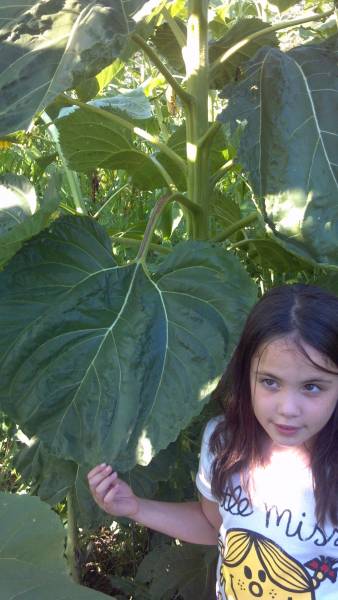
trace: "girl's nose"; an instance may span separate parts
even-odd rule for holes
[[[288,417],[294,417],[299,416],[300,412],[300,406],[296,394],[289,392],[285,391],[280,394],[278,400],[278,414]]]

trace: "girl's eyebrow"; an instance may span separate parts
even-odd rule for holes
[[[314,377],[309,377],[306,379],[300,382],[301,383],[318,382],[322,383],[331,384],[333,380],[331,380],[316,376],[312,376]],[[281,378],[277,375],[263,371],[258,371],[255,373],[259,376],[264,376],[268,378],[279,380],[281,380]]]

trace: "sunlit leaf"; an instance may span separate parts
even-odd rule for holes
[[[33,186],[25,177],[11,174],[0,177],[0,267],[3,267],[8,261],[19,249],[25,240],[29,239],[47,226],[51,215],[58,205],[59,200],[56,187],[59,180],[57,177],[51,178],[45,197],[40,206]]]
[[[33,2],[18,2],[7,4],[0,11],[0,135],[13,131],[26,128],[35,114],[50,104],[61,92],[76,87],[81,81],[94,76],[121,54],[134,27],[133,14],[144,5],[144,0],[98,0],[94,2],[90,0],[37,0]]]
[[[338,78],[336,60],[337,35],[321,44],[297,47],[285,54],[276,49],[263,48],[248,65],[244,81],[224,89],[224,94],[229,100],[229,104],[220,117],[222,121],[230,122],[234,130],[240,122],[245,126],[241,138],[238,158],[247,169],[256,195],[261,204],[263,215],[275,234],[281,236],[295,251],[304,252],[318,262],[337,264],[338,250],[338,121],[336,117],[338,106]]]

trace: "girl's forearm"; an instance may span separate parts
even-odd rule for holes
[[[218,533],[205,516],[199,502],[174,503],[142,499],[138,499],[139,503],[139,508],[132,518],[137,522],[150,528],[180,540],[192,543],[210,545],[217,545],[217,541]]]

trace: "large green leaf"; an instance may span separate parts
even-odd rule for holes
[[[251,34],[265,29],[271,25],[256,18],[248,18],[237,21],[227,32],[223,37],[215,42],[211,42],[209,46],[209,57],[211,64],[211,73],[210,84],[212,88],[220,89],[227,83],[235,78],[239,78],[244,64],[263,46],[278,46],[278,40],[275,32],[269,32],[251,41],[240,48],[218,67],[212,71],[212,63],[242,40]]]
[[[241,241],[241,248],[247,248],[250,254],[250,258],[263,267],[273,269],[280,273],[298,273],[301,271],[308,271],[312,273],[317,266],[315,262],[305,255],[302,255],[300,251],[294,252],[279,239],[267,238],[246,239]]]
[[[226,86],[224,95],[229,98],[229,104],[220,117],[222,121],[230,121],[234,130],[240,122],[246,124],[240,142],[239,159],[248,170],[255,194],[260,201],[265,219],[274,232],[290,244],[294,251],[298,248],[318,262],[337,264],[338,250],[338,122],[337,118],[338,78],[336,60],[336,50],[337,36],[321,44],[298,47],[285,54],[276,49],[263,48],[248,65],[245,80],[234,86]]]
[[[178,546],[162,546],[154,549],[145,557],[140,566],[137,573],[136,581],[150,584],[149,590],[150,596],[153,600],[169,600],[178,594],[185,600],[197,599],[202,600],[208,600],[214,596],[216,573],[217,551],[215,547],[186,544]]]
[[[31,183],[24,177],[18,175],[8,174],[0,177],[0,268],[4,266],[9,259],[19,250],[25,240],[29,239],[40,231],[47,225],[51,215],[56,210],[59,201],[57,189],[57,185],[59,178],[55,176],[51,178],[49,184],[45,197],[40,208],[35,189]]]
[[[142,92],[132,96],[124,101],[122,95],[109,100],[95,101],[91,103],[95,106],[99,105],[105,108],[105,113],[98,114],[88,106],[80,109],[62,109],[57,124],[60,135],[60,141],[64,154],[71,169],[84,172],[91,172],[97,168],[124,169],[131,177],[134,184],[140,189],[151,191],[168,185],[152,158],[154,158],[162,164],[179,189],[183,191],[186,189],[186,179],[184,174],[178,167],[176,162],[162,151],[156,151],[151,154],[144,151],[133,140],[131,132],[112,120],[112,112],[119,114],[124,110],[124,115],[137,126],[137,118],[143,118],[149,114],[149,104]],[[214,138],[210,152],[210,170],[212,175],[224,163],[223,153],[228,143],[224,128],[221,128]],[[184,123],[171,135],[167,142],[167,146],[181,158],[186,159],[186,129]],[[139,97],[141,101],[137,112],[134,99]]]
[[[0,600],[7,600],[17,598],[24,600],[103,600],[106,596],[83,587],[74,583],[66,573],[67,567],[63,557],[65,536],[64,529],[60,520],[55,513],[37,498],[25,495],[17,495],[1,492],[0,497]]]
[[[142,263],[135,262],[121,267],[116,266],[110,251],[110,241],[101,227],[90,219],[67,217],[54,224],[48,232],[43,232],[24,247],[0,276],[0,323],[2,334],[0,344],[0,399],[3,408],[29,436],[37,435],[55,455],[89,466],[107,460],[122,471],[129,470],[135,463],[147,464],[160,449],[166,447],[202,408],[217,380],[232,349],[246,314],[255,299],[256,288],[235,256],[206,243],[189,242],[180,244],[152,276]]]
[[[45,569],[55,570],[66,573],[66,564],[63,557],[64,551],[65,533],[61,522],[57,515],[45,504],[33,497],[24,495],[18,495],[0,492],[0,564],[4,559],[13,558],[27,562]]]
[[[131,31],[136,26],[131,16],[145,4],[145,0],[36,0],[35,2],[22,2],[8,3],[0,11],[0,135],[16,130],[26,128],[35,114],[50,104],[61,92],[75,87],[83,80],[97,74],[121,54]]]
[[[98,114],[88,106],[80,109],[63,109],[57,122],[57,126],[60,133],[60,142],[69,166],[72,169],[86,173],[98,168],[126,170],[131,177],[135,185],[141,189],[152,190],[167,185],[160,172],[152,160],[150,155],[133,145],[133,139],[130,131],[113,121],[111,117],[112,113],[120,115],[135,123],[135,127],[140,125],[137,120],[143,120],[151,116],[149,103],[142,92],[120,95],[112,98],[95,101],[91,104],[105,109],[105,113]],[[169,159],[170,172],[177,172],[177,165]]]
[[[0,575],[1,581],[0,600],[10,600],[20,598],[20,600],[106,600],[112,597],[76,584],[67,575],[62,575],[58,572],[47,571],[35,566],[17,559],[0,560]]]

